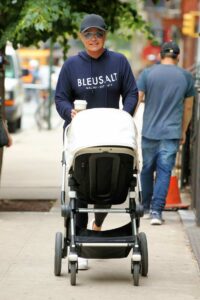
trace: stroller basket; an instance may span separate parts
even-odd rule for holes
[[[131,228],[131,222],[125,225],[118,228],[113,229],[100,232],[95,232],[91,230],[85,230],[79,233],[80,234],[76,237],[76,241],[78,248],[78,255],[88,258],[100,258],[104,259],[115,258],[120,258],[127,257],[134,243],[134,239]]]

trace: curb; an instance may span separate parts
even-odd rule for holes
[[[12,211],[19,211],[23,212],[27,211],[44,212],[49,212],[57,200],[58,199],[0,199],[0,210],[1,212]]]
[[[197,226],[195,220],[196,220],[194,211],[190,210],[178,210],[179,215],[184,226],[190,242],[191,247],[198,264],[200,271],[200,227]]]

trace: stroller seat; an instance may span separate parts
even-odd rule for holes
[[[79,151],[75,157],[75,162],[73,168],[73,176],[77,184],[77,198],[86,199],[88,204],[110,204],[114,205],[123,203],[126,199],[129,186],[133,176],[134,154],[133,150],[114,147],[95,147],[87,149],[83,151]]]

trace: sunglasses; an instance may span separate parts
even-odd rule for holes
[[[84,38],[88,40],[93,38],[94,36],[99,39],[103,38],[104,36],[104,32],[100,31],[96,31],[98,32],[87,32],[83,33],[83,36],[86,37]]]

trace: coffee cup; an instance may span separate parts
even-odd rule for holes
[[[78,112],[86,109],[87,105],[87,101],[85,100],[75,100],[74,103],[74,109]]]

